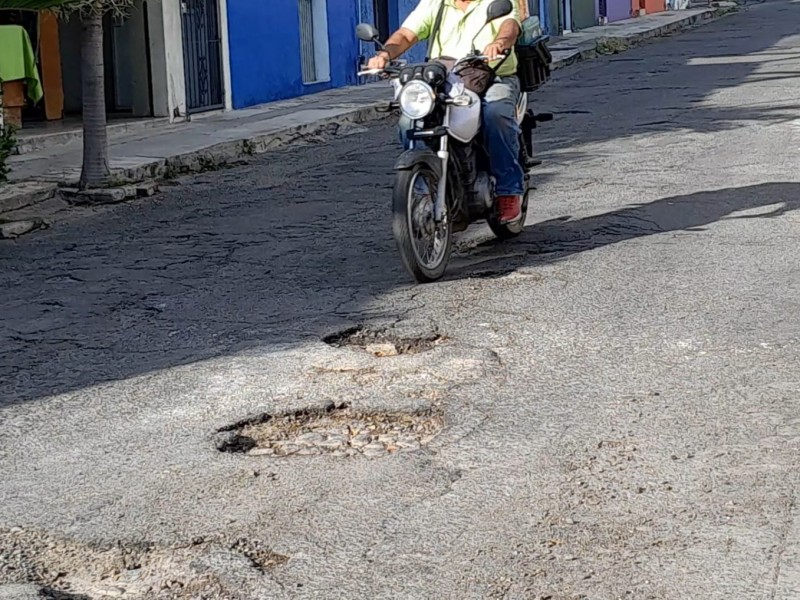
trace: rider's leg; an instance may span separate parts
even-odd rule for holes
[[[519,161],[520,148],[519,143],[520,128],[516,118],[516,110],[520,92],[519,80],[515,77],[504,77],[497,80],[489,89],[484,97],[483,116],[483,125],[484,139],[489,158],[491,171],[496,180],[496,191],[501,221],[506,222],[517,220],[521,211],[521,197],[524,192],[524,173]]]

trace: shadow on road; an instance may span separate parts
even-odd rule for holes
[[[790,80],[799,78],[796,68],[800,53],[794,3],[777,0],[668,39],[647,44],[628,53],[606,57],[580,64],[576,68],[557,73],[556,81],[542,90],[537,97],[539,108],[556,114],[556,127],[542,127],[544,158],[551,163],[564,163],[603,150],[595,147],[604,142],[673,131],[712,133],[730,130],[756,123],[765,126],[796,120],[800,104]],[[756,102],[731,104],[729,90],[745,86],[758,90]]]
[[[483,267],[471,273],[481,277],[504,276],[522,265],[533,265],[559,260],[575,254],[647,236],[672,232],[705,232],[710,224],[730,219],[756,219],[775,218],[800,208],[800,183],[770,183],[736,188],[729,188],[661,199],[651,203],[637,205],[585,218],[574,220],[568,216],[528,227],[523,235],[510,242],[488,241],[469,254],[471,263],[479,262]],[[513,248],[515,255],[524,250],[528,257],[513,264],[502,265],[503,252]],[[751,214],[736,215],[745,211],[751,211]],[[452,272],[453,277],[458,277],[460,273]]]
[[[163,277],[170,278],[168,270],[161,275],[157,269],[145,269],[136,275],[125,269],[115,270],[115,282],[105,293],[112,295],[113,304],[104,304],[103,313],[65,319],[58,327],[48,329],[47,314],[34,331],[17,331],[24,321],[2,318],[7,349],[2,353],[3,405],[8,405],[227,354],[249,346],[269,346],[298,343],[321,334],[350,314],[360,314],[368,297],[401,286],[406,274],[386,267],[391,247],[363,255],[357,267],[363,274],[383,274],[369,283],[336,264],[324,272],[298,270],[292,280],[271,278],[268,271],[246,269],[229,282],[221,282],[185,295],[165,291]],[[574,221],[568,217],[530,227],[520,239],[506,244],[488,243],[473,255],[494,253],[512,245],[516,253],[525,252],[524,264],[532,265],[561,260],[570,255],[645,236],[678,231],[703,231],[706,226],[728,218],[773,218],[800,208],[800,183],[771,183],[667,198]],[[25,309],[35,316],[48,306],[55,312],[75,312],[76,297],[43,301],[33,289],[19,301],[28,303]],[[501,275],[521,265],[497,262],[495,271],[470,271],[453,264],[452,277]],[[770,208],[758,215],[735,215],[739,211]],[[337,313],[337,302],[353,305]],[[73,284],[93,286],[88,279]],[[224,269],[224,261],[210,263]],[[197,308],[187,306],[194,300]]]
[[[410,298],[387,299],[389,292],[406,288],[408,280],[395,255],[388,222],[390,171],[397,150],[386,143],[395,133],[379,128],[376,133],[320,146],[272,154],[249,167],[204,175],[150,202],[117,207],[88,220],[61,225],[43,234],[0,245],[0,285],[4,291],[0,309],[0,407],[226,355],[250,347],[269,348],[299,344],[358,318],[401,313]],[[542,95],[540,103],[561,113],[546,148],[557,153],[586,153],[588,144],[681,127],[698,131],[719,131],[745,121],[777,122],[796,117],[796,100],[778,106],[767,97],[762,105],[721,108],[702,104],[712,93],[759,79],[789,77],[792,71],[753,74],[758,63],[746,60],[755,52],[779,62],[798,53],[779,41],[795,33],[796,21],[780,18],[790,4],[778,2],[622,57],[590,63],[553,83]],[[567,217],[532,227],[514,244],[528,264],[538,264],[640,237],[675,231],[696,231],[746,210],[771,208],[758,219],[800,209],[800,183],[771,183],[678,196],[576,220]],[[592,104],[575,110],[575,96],[593,96]],[[490,256],[504,245],[490,244],[476,250]],[[454,278],[471,274],[455,265]],[[642,105],[651,109],[648,118],[640,118]]]

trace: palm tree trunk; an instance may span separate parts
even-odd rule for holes
[[[80,189],[103,187],[109,183],[110,175],[108,164],[108,147],[106,125],[106,115],[104,69],[103,24],[103,14],[98,6],[84,17],[81,46],[81,64],[83,107],[83,162],[80,183]]]

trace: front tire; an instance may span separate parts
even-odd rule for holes
[[[409,169],[398,172],[393,193],[393,233],[403,264],[418,283],[428,283],[440,279],[444,273],[448,263],[452,248],[452,228],[450,215],[446,213],[444,222],[437,224],[433,217],[434,205],[439,183],[439,177],[429,165],[418,163]]]

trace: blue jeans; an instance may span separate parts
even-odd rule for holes
[[[520,195],[524,194],[524,172],[519,162],[521,129],[516,120],[516,107],[520,94],[520,85],[517,77],[498,77],[495,82],[487,91],[483,99],[482,126],[485,147],[488,153],[491,173],[496,178],[496,192],[497,196]],[[405,148],[409,148],[405,132],[412,127],[407,117],[401,116],[399,125],[401,141]]]

